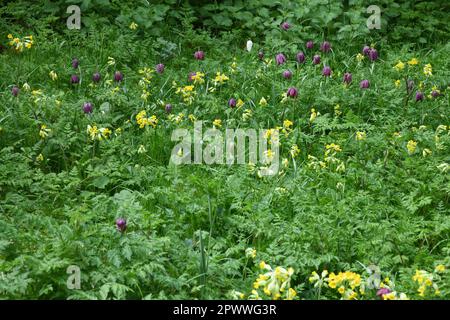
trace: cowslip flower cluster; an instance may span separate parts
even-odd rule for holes
[[[290,286],[291,278],[294,273],[294,269],[292,268],[284,269],[286,268],[278,266],[274,269],[263,261],[261,261],[259,265],[260,269],[267,272],[260,274],[256,280],[253,284],[252,294],[247,297],[251,300],[260,300],[264,298],[267,298],[275,300],[283,299],[286,300],[293,300],[297,296],[297,292]],[[259,291],[258,291],[261,287],[264,294],[265,295],[261,295]]]
[[[109,128],[103,128],[105,127],[99,128],[95,125],[91,126],[92,125],[88,125],[87,128],[87,132],[90,137],[92,141],[96,140],[100,141],[104,139],[108,139],[110,136],[112,132]]]
[[[8,39],[10,39],[9,44],[12,48],[13,46],[17,52],[21,52],[25,49],[23,48],[30,49],[34,43],[33,36],[31,35],[23,37],[22,39],[18,37],[14,37],[12,34],[8,34]]]
[[[229,76],[228,78],[225,74],[220,73],[222,72],[218,72],[217,71],[216,76],[213,81],[216,86],[218,85],[222,85],[224,83],[229,80]]]
[[[183,99],[183,101],[189,105],[192,103],[196,94],[195,90],[194,92],[194,87],[193,85],[190,85],[186,86],[177,88],[176,93],[181,95]]]
[[[446,271],[446,267],[441,264],[436,266],[434,272],[428,272],[424,270],[417,270],[412,278],[413,281],[419,285],[417,291],[420,297],[424,297],[428,295],[432,295],[439,296],[440,292],[439,288],[436,282],[440,280],[440,275]]]
[[[154,128],[157,126],[158,122],[157,116],[153,115],[150,117],[145,116],[147,115],[145,110],[141,110],[136,116],[136,121],[139,126],[141,129],[144,128],[149,125],[153,127]]]

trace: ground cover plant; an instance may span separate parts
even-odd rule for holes
[[[450,298],[450,179],[449,63],[450,45],[438,30],[417,35],[418,42],[401,36],[401,29],[390,35],[360,31],[361,20],[340,31],[341,25],[318,26],[302,19],[300,8],[280,12],[261,30],[240,24],[240,16],[232,15],[231,25],[222,15],[234,6],[224,3],[223,14],[199,27],[191,12],[199,11],[208,17],[213,8],[165,1],[146,8],[177,20],[172,30],[163,26],[153,33],[139,16],[149,14],[112,1],[113,8],[121,13],[115,24],[105,26],[94,17],[116,21],[92,0],[94,11],[80,31],[54,27],[51,16],[19,23],[25,1],[5,3],[0,38],[0,212],[0,298],[5,299],[446,299]],[[268,163],[247,161],[243,164],[173,164],[173,132],[180,128],[192,132],[197,121],[203,121],[203,126],[223,133],[228,129],[266,129]],[[276,155],[280,167],[270,176],[263,174]],[[345,6],[322,12],[345,16]],[[440,14],[434,22],[438,27],[442,22]],[[65,9],[58,5],[52,14]],[[172,4],[178,11],[169,14]],[[278,132],[278,140],[269,140]]]

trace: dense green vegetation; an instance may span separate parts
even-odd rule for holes
[[[382,29],[368,31],[364,1],[277,1],[240,1],[206,4],[201,1],[137,1],[133,6],[120,1],[94,0],[90,1],[43,1],[40,6],[27,1],[3,1],[0,11],[0,179],[0,297],[7,299],[223,299],[227,298],[350,299],[448,299],[450,295],[450,181],[450,153],[448,7],[447,1],[383,1]],[[231,165],[176,165],[170,162],[173,130],[181,128],[192,130],[196,119],[204,121],[204,128],[279,129],[280,171],[269,178],[260,174],[265,164]],[[66,6],[79,3],[82,11],[82,30],[66,30]],[[77,266],[81,273],[81,289],[68,288],[68,266]],[[313,64],[314,55],[320,55],[321,63]],[[250,51],[246,48],[247,39],[254,41]],[[289,29],[279,26],[288,21]]]

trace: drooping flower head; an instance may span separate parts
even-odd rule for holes
[[[320,56],[318,55],[314,55],[313,60],[313,64],[316,65],[320,64],[321,60]]]
[[[261,60],[263,60],[264,56],[264,53],[261,51],[259,51],[258,54],[258,58]]]
[[[116,221],[116,225],[117,229],[121,232],[124,232],[125,231],[127,227],[127,223],[125,219],[123,218],[118,218]]]
[[[433,98],[437,98],[440,94],[439,90],[432,90],[431,95]]]
[[[301,51],[299,52],[298,52],[296,56],[296,60],[300,63],[304,63],[305,59],[305,54]]]
[[[101,78],[101,74],[98,72],[97,72],[93,74],[92,79],[93,82],[97,83],[99,82]]]
[[[326,66],[324,67],[322,72],[323,76],[328,77],[330,76],[332,71],[330,67],[328,66]]]
[[[78,76],[76,75],[72,75],[70,79],[70,82],[73,84],[78,84],[80,81]]]
[[[195,76],[196,76],[196,72],[190,72],[188,76],[188,81],[191,82],[193,81]]]
[[[73,58],[72,62],[71,63],[73,68],[76,69],[78,68],[79,64],[79,60],[77,58]]]
[[[343,82],[347,84],[350,84],[352,81],[352,74],[347,72],[347,73],[344,74],[343,78]]]
[[[424,95],[421,91],[417,91],[416,94],[415,98],[417,102],[418,101],[422,101],[424,99]]]
[[[309,49],[313,49],[314,45],[314,42],[311,40],[306,43],[306,48]]]
[[[407,82],[407,92],[410,93],[411,93],[415,86],[415,84],[413,80],[412,79],[408,79]]]
[[[205,54],[203,51],[196,51],[194,54],[194,58],[198,60],[204,60]]]
[[[286,30],[290,29],[291,25],[287,22],[283,22],[280,26],[282,29],[286,31]]]
[[[326,41],[325,41],[321,44],[320,49],[321,51],[326,53],[330,51],[331,50],[331,46],[330,42]]]
[[[298,95],[298,90],[294,87],[290,87],[287,92],[287,96],[292,98],[296,98]]]
[[[287,70],[283,71],[283,77],[286,79],[290,79],[292,76],[292,72],[290,70]]]
[[[155,68],[156,72],[160,73],[161,74],[163,73],[165,68],[164,64],[160,64],[162,63],[158,64],[157,64]]]
[[[276,55],[276,63],[279,65],[284,64],[286,61],[286,56],[285,58],[284,54],[280,53]]]
[[[170,104],[166,104],[165,107],[165,112],[167,113],[171,113],[172,109],[172,105],[169,103]]]
[[[236,107],[236,99],[234,98],[230,98],[228,102],[228,105],[232,108]]]
[[[370,47],[366,45],[366,46],[363,47],[362,52],[363,54],[367,56],[369,53],[371,49]]]
[[[83,109],[84,113],[88,114],[92,113],[93,109],[93,104],[90,102],[85,102],[83,105]]]
[[[378,53],[376,49],[373,48],[369,50],[368,55],[370,60],[373,61],[377,60],[378,58]]]
[[[120,82],[122,81],[124,76],[123,76],[122,72],[118,71],[117,70],[114,74],[114,79],[116,82]]]
[[[380,297],[381,298],[383,298],[383,294],[384,295],[388,294],[392,292],[390,289],[386,288],[381,288],[377,291],[376,295]]]
[[[360,83],[360,88],[362,89],[366,89],[370,87],[370,85],[369,80],[362,80]]]
[[[13,86],[11,90],[11,94],[15,97],[17,97],[20,91],[20,90],[17,86]]]

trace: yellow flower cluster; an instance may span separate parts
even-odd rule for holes
[[[147,101],[147,100],[150,95],[150,91],[149,93],[151,80],[155,71],[152,69],[147,67],[143,67],[145,68],[139,70],[139,75],[140,73],[142,77],[139,82],[139,86],[142,87],[142,91],[141,98],[142,100]]]
[[[417,142],[413,140],[409,140],[406,147],[407,147],[408,152],[410,155],[414,153],[416,149],[417,145]]]
[[[366,139],[366,132],[362,131],[357,131],[356,134],[356,140],[361,141]]]
[[[98,140],[100,141],[104,139],[108,139],[110,136],[112,132],[109,128],[99,128],[95,125],[91,126],[92,125],[88,125],[87,128],[87,132],[92,140]]]
[[[189,86],[179,87],[176,92],[177,94],[181,94],[184,102],[188,104],[191,104],[193,101],[196,93],[194,90],[194,86],[192,85],[187,85]]]
[[[252,293],[249,297],[249,299],[254,300],[260,300],[263,298],[257,290],[262,288],[264,293],[266,297],[271,299],[276,300],[283,298],[285,300],[292,300],[296,297],[297,293],[294,289],[290,287],[291,278],[294,272],[293,268],[286,269],[279,266],[274,269],[263,261],[261,261],[259,265],[260,269],[267,271],[264,273],[259,275],[255,282],[253,284],[253,288]]]
[[[10,39],[9,44],[12,47],[14,47],[16,51],[21,52],[22,52],[24,48],[29,49],[31,48],[34,43],[33,37],[32,35],[28,36],[26,36],[22,39],[21,39],[17,37],[13,37],[13,35],[12,34],[8,34],[8,39]]]
[[[196,84],[200,84],[204,83],[205,79],[204,81],[205,74],[201,72],[197,71],[196,73],[191,76],[191,78],[195,85]]]
[[[48,136],[51,131],[51,129],[47,128],[48,127],[44,124],[42,124],[40,128],[39,134],[42,139],[44,139]]]
[[[426,64],[423,69],[423,71],[424,75],[428,76],[432,76],[432,68],[431,64]]]
[[[416,270],[416,274],[412,277],[413,281],[418,283],[419,287],[417,291],[421,297],[425,297],[425,296],[427,292],[427,288],[433,288],[434,290],[434,294],[439,296],[440,292],[438,286],[434,283],[433,282],[433,274],[428,272],[424,270]]]
[[[153,115],[150,117],[146,117],[146,112],[147,111],[143,110],[137,114],[136,117],[137,124],[138,124],[140,128],[143,128],[149,125],[153,127],[154,128],[157,126],[158,122],[157,116]]]
[[[217,72],[214,81],[213,81],[216,86],[219,85],[221,85],[225,82],[229,80],[229,78],[224,74],[219,73],[221,72]]]

